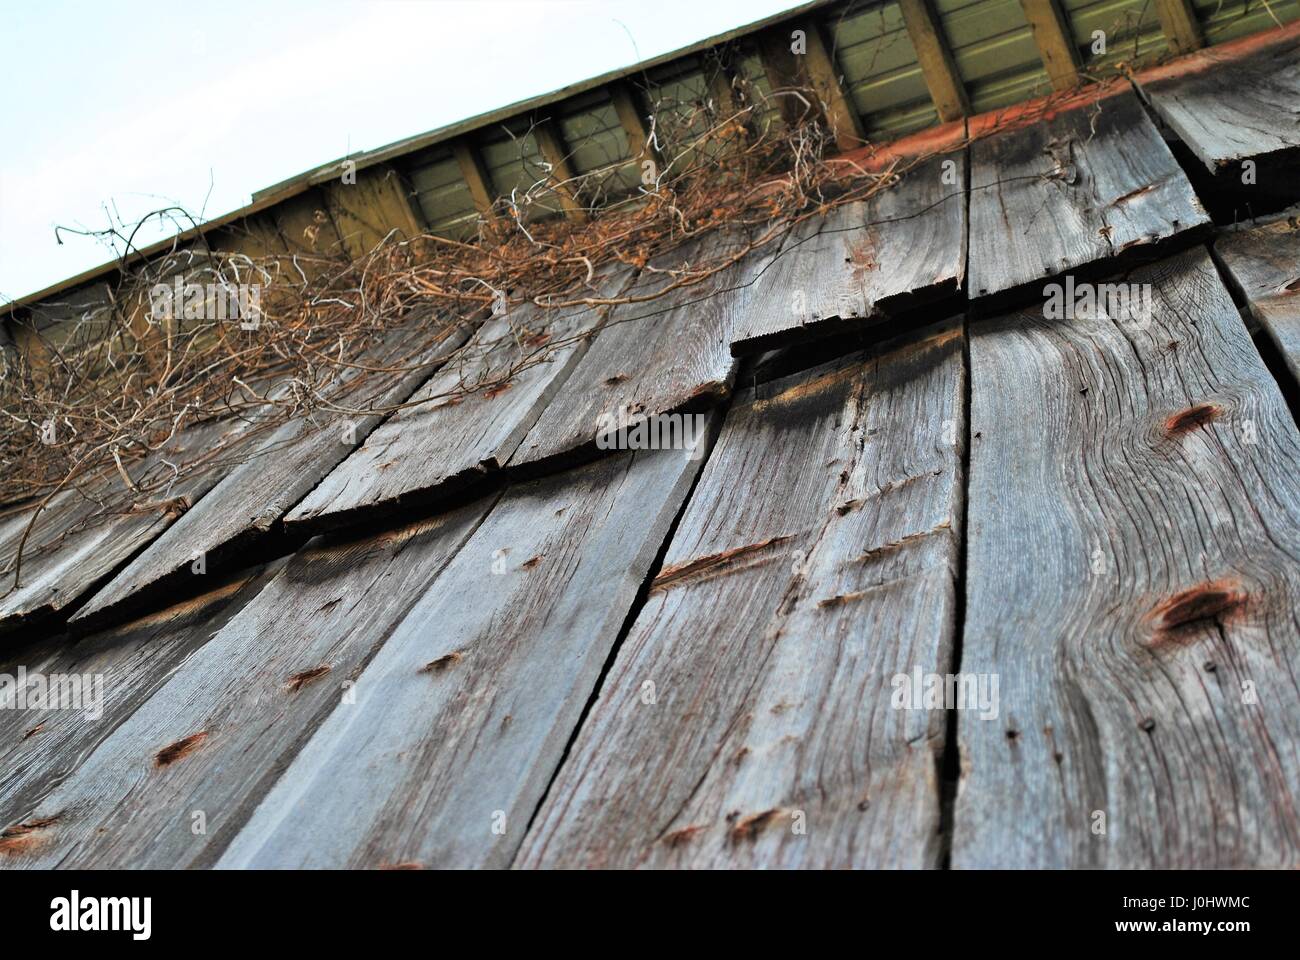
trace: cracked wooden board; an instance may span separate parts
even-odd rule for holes
[[[215,462],[158,493],[148,501],[136,502],[124,494],[124,483],[113,474],[87,482],[85,491],[70,488],[56,494],[31,524],[32,507],[17,508],[0,519],[0,634],[35,626],[53,620],[90,594],[136,553],[168,528],[179,516],[222,478],[226,468]],[[194,462],[244,430],[242,425],[213,421],[186,428],[143,464],[125,463],[136,484],[144,482],[145,477],[163,477],[169,461],[183,459]],[[97,500],[113,504],[113,511],[106,511]],[[23,542],[29,524],[32,531]]]
[[[1086,266],[1090,271],[1118,256],[1209,224],[1209,219],[1181,168],[1132,92],[1103,93],[1082,105],[975,140],[971,146],[969,287],[972,298],[1026,291],[1029,286]]]
[[[23,818],[42,825],[5,865],[21,867],[177,868],[211,866],[315,727],[334,709],[355,709],[365,693],[352,687],[366,663],[488,511],[491,502],[481,501],[440,516],[356,541],[314,541],[297,554],[248,604],[84,760],[76,770]],[[205,832],[194,831],[200,813]]]
[[[686,450],[629,452],[512,488],[382,648],[358,682],[361,695],[355,708],[337,711],[322,725],[226,852],[218,867],[350,868],[407,865],[444,868],[507,867],[549,782],[636,596],[699,467]]]
[[[166,681],[188,656],[219,630],[259,591],[272,571],[258,567],[215,582],[208,591],[113,629],[85,637],[75,644],[63,633],[36,641],[0,666],[0,673],[17,681],[21,667],[28,677],[78,677],[84,709],[50,708],[29,700],[25,709],[0,709],[0,766],[7,772],[0,786],[0,825],[22,825],[24,815],[59,783]],[[5,844],[0,840],[0,866],[5,866]],[[16,703],[15,696],[0,696],[0,702]]]
[[[1300,761],[1292,747],[1300,738],[1300,514],[1300,439],[1292,417],[1204,250],[1193,250],[1137,271],[1127,281],[1153,284],[1150,321],[1131,310],[1054,322],[1026,311],[971,326],[972,446],[968,517],[967,600],[961,671],[999,677],[1000,717],[993,723],[959,711],[960,777],[952,858],[955,868],[1206,868],[1300,866]]]
[[[1293,378],[1300,384],[1300,220],[1294,212],[1272,222],[1221,234],[1215,241],[1214,251],[1229,272],[1230,278],[1246,301],[1251,315],[1268,333],[1280,351]]]
[[[507,316],[487,321],[456,356],[410,398],[414,406],[397,412],[286,517],[287,526],[307,529],[377,517],[403,506],[436,501],[471,485],[505,463],[588,348],[590,333],[604,313],[584,306],[552,314],[527,304],[513,308]],[[596,279],[592,288],[572,296],[617,297],[631,280],[632,268],[621,267]]]
[[[937,769],[945,732],[943,711],[892,709],[892,676],[948,671],[954,629],[962,466],[964,378],[961,325],[951,322],[866,360],[860,355],[739,394],[683,517],[656,580],[515,862],[524,867],[938,867],[940,860],[940,787]]]
[[[756,278],[750,301],[732,337],[731,351],[736,357],[839,333],[956,294],[965,276],[967,239],[964,150],[918,163],[896,183],[868,200],[846,204],[797,224],[784,239],[780,255]]]
[[[229,566],[275,531],[285,513],[334,470],[386,416],[383,412],[342,414],[323,409],[308,416],[297,415],[254,444],[223,478],[94,596],[71,619],[86,630],[140,608],[163,592],[192,588],[197,578]],[[357,392],[340,400],[355,411],[378,410],[403,402],[469,335],[468,327],[458,324],[432,334],[419,328],[399,329],[392,338],[358,360],[362,363],[395,368],[390,374],[376,374]],[[341,377],[319,386],[319,393],[336,398],[351,378],[346,371]],[[202,556],[202,573],[196,573],[192,564]]]
[[[1300,53],[1300,28],[1293,24],[1272,41],[1244,58],[1230,50],[1210,48],[1199,52],[1187,65],[1178,62],[1137,76],[1140,89],[1157,113],[1210,171],[1215,173],[1249,158],[1258,162],[1287,153],[1291,154],[1291,177],[1300,169]]]
[[[613,418],[697,410],[710,406],[730,394],[737,366],[728,349],[732,331],[752,300],[751,280],[775,254],[774,241],[731,266],[694,285],[682,287],[645,302],[621,304],[613,308],[573,372],[550,401],[509,462],[510,467],[532,475],[592,455],[604,415]],[[744,249],[750,241],[738,234],[717,230],[653,260],[626,294],[631,297],[647,296],[666,287],[671,278],[661,271],[681,268],[685,264],[715,263]]]

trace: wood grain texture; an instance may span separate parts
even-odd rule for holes
[[[358,259],[365,257],[394,232],[398,239],[412,239],[424,233],[423,223],[415,212],[400,174],[390,164],[382,164],[360,171],[352,170],[349,182],[344,180],[342,167],[338,176],[323,183],[321,189],[331,218],[340,235],[343,246],[351,258]]]
[[[1210,868],[1300,865],[1300,755],[1300,474],[1300,434],[1205,251],[1194,250],[1144,268],[1127,279],[1154,287],[1149,322],[1131,311],[1053,322],[1027,312],[971,326],[972,450],[968,516],[967,612],[961,671],[999,676],[1000,715],[996,722],[959,713],[960,775],[952,856],[954,867]]]
[[[1167,238],[1210,222],[1184,174],[1134,95],[1121,92],[1040,122],[979,139],[971,147],[970,247],[970,295],[983,296],[1010,291]]]
[[[452,149],[463,179],[470,193],[476,209],[482,215],[491,216],[496,195],[490,176],[477,148],[469,138],[461,137],[452,142]]]
[[[268,211],[274,220],[279,232],[300,270],[310,277],[319,269],[312,261],[312,257],[341,255],[343,248],[339,234],[328,212],[328,203],[322,191],[315,188],[274,206]],[[288,277],[296,277],[297,270],[285,271]]]
[[[464,542],[491,504],[483,500],[454,512],[361,540],[332,544],[318,540],[296,555],[262,591],[87,757],[79,767],[26,816],[29,822],[48,821],[37,842],[9,857],[9,866],[46,867],[179,868],[211,865],[303,743],[331,710],[356,708],[346,701],[350,691],[359,703],[365,692],[350,688],[370,658]],[[203,814],[206,833],[195,832],[195,813]]]
[[[382,515],[403,505],[432,502],[473,484],[506,462],[588,348],[590,334],[604,315],[602,310],[586,308],[544,312],[528,303],[484,324],[448,364],[409,398],[412,405],[391,416],[349,459],[333,472],[285,519],[288,526],[310,528]],[[619,295],[631,280],[632,268],[621,267],[594,280],[592,288],[575,294],[606,298]]]
[[[127,624],[74,642],[64,633],[44,638],[5,660],[0,673],[17,681],[19,666],[32,674],[91,677],[81,688],[93,695],[85,709],[42,709],[29,703],[27,709],[0,709],[0,763],[6,772],[0,787],[0,823],[7,827],[24,822],[27,812],[77,768],[82,761],[164,683],[186,658],[226,624],[263,586],[271,571],[257,568],[217,581],[208,592],[172,605]],[[0,842],[0,868],[6,864],[4,845]],[[0,702],[16,704],[14,697],[0,694]],[[96,691],[103,696],[96,707]]]
[[[536,473],[593,451],[602,416],[651,415],[703,408],[730,394],[737,366],[728,349],[734,327],[754,300],[753,280],[775,253],[773,241],[736,264],[694,285],[674,289],[653,300],[617,305],[604,320],[592,344],[512,456],[509,466]],[[628,297],[643,297],[660,290],[671,282],[671,275],[662,272],[715,262],[743,251],[750,241],[738,234],[715,231],[653,261],[627,292]]]
[[[816,92],[836,147],[842,153],[862,146],[865,141],[861,120],[850,97],[846,94],[842,72],[838,68],[833,50],[826,45],[820,28],[814,20],[804,20],[798,25],[804,30],[807,50],[801,61],[802,72],[807,83]]]
[[[1203,47],[1204,38],[1191,0],[1154,0],[1157,15],[1170,50],[1173,54],[1186,54]]]
[[[192,589],[195,579],[228,567],[278,528],[282,517],[345,459],[387,415],[382,409],[401,403],[469,336],[468,326],[457,324],[436,330],[419,327],[400,328],[384,342],[358,359],[361,364],[393,368],[390,373],[372,374],[359,390],[343,397],[342,393],[354,379],[351,370],[318,387],[319,394],[357,412],[341,413],[324,408],[289,420],[256,443],[210,491],[145,549],[75,614],[71,621],[87,628],[107,622],[143,605],[163,591]],[[203,572],[196,572],[193,565],[202,556]]]
[[[951,121],[970,113],[969,101],[959,72],[954,61],[942,26],[937,18],[929,0],[898,0],[898,5],[940,121]]]
[[[19,558],[19,549],[32,516],[32,507],[17,508],[0,519],[0,633],[35,625],[64,613],[98,587],[137,552],[162,533],[192,504],[220,480],[225,471],[219,464],[190,475],[150,498],[134,502],[124,494],[122,481],[114,475],[88,481],[85,489],[69,489],[56,494],[38,515]],[[145,461],[126,466],[137,484],[147,477],[160,478],[168,460],[194,460],[232,437],[244,427],[221,422],[209,422],[184,429],[173,441]]]
[[[1256,159],[1300,147],[1300,36],[1292,36],[1287,42],[1269,47],[1249,57],[1213,63],[1214,50],[1206,50],[1207,67],[1195,73],[1141,82],[1142,92],[1159,115],[1213,173],[1243,159]]]
[[[1069,90],[1080,82],[1081,63],[1078,48],[1073,39],[1069,22],[1056,0],[1019,0],[1045,70],[1055,91]]]
[[[958,152],[916,164],[899,182],[866,201],[846,204],[797,224],[786,237],[779,256],[758,277],[730,344],[733,355],[740,356],[840,333],[955,293],[964,281],[967,243],[964,152]]]
[[[960,325],[947,324],[865,360],[860,355],[738,395],[643,607],[515,862],[525,867],[936,867],[939,862],[940,789],[936,770],[945,732],[943,711],[893,709],[890,680],[897,673],[947,671],[954,631],[964,382]]]
[[[1215,252],[1228,271],[1230,278],[1246,301],[1250,313],[1267,332],[1278,348],[1294,380],[1300,384],[1300,220],[1293,214],[1270,223],[1220,234],[1214,245]]]
[[[511,489],[432,588],[419,601],[360,678],[358,705],[336,711],[296,759],[221,860],[221,867],[500,867],[508,865],[553,773],[639,589],[699,466],[685,450],[626,453]]]

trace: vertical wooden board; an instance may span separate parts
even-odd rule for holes
[[[264,260],[285,255],[289,250],[269,214],[263,213],[243,218],[231,225],[214,231],[207,235],[207,243],[215,253],[240,254],[254,260]]]
[[[1026,311],[971,327],[972,445],[963,673],[999,677],[1000,713],[995,722],[959,713],[961,777],[955,806],[954,867],[1241,868],[1300,865],[1300,759],[1291,747],[1300,737],[1300,509],[1300,440],[1293,419],[1205,252],[1196,249],[1128,275],[1127,282],[1152,285],[1152,308],[1049,321]]]
[[[1203,46],[1204,40],[1191,0],[1154,0],[1157,14],[1171,52],[1177,55],[1190,53]]]
[[[866,201],[846,204],[797,224],[786,237],[779,256],[755,281],[753,294],[733,334],[730,352],[738,356],[835,334],[880,317],[904,312],[911,307],[956,293],[965,276],[967,244],[964,151],[922,162],[905,174],[901,180]]]
[[[938,867],[940,795],[937,766],[944,739],[944,712],[892,708],[893,676],[947,671],[955,625],[955,577],[962,478],[964,376],[960,327],[950,322],[865,360],[857,356],[738,395],[644,605],[515,862],[525,867]]]
[[[1214,251],[1227,269],[1231,279],[1247,302],[1250,313],[1268,333],[1279,349],[1293,378],[1300,384],[1300,221],[1293,215],[1259,226],[1220,234],[1214,243]]]
[[[310,543],[229,623],[204,646],[25,818],[29,821],[48,821],[37,843],[10,858],[10,865],[32,867],[179,868],[212,864],[317,725],[334,709],[356,709],[362,694],[352,688],[365,664],[464,542],[491,505],[481,501],[454,512],[355,542]],[[193,832],[197,812],[202,812],[206,833]]]
[[[32,505],[0,519],[0,634],[54,617],[85,597],[141,549],[168,528],[192,504],[220,480],[225,470],[218,463],[197,470],[149,499],[129,497],[122,481],[114,474],[87,481],[85,489],[65,489],[54,496],[32,524]],[[197,464],[204,454],[244,428],[240,425],[214,421],[190,427],[143,463],[125,464],[137,483],[146,475],[158,476],[169,460]]]
[[[1185,175],[1134,95],[1122,91],[1049,117],[977,140],[971,145],[970,288],[974,297],[1008,292],[1096,261],[1108,260],[1134,247],[1154,243],[1209,222]]]
[[[1159,115],[1213,173],[1246,159],[1260,159],[1269,155],[1300,148],[1300,24],[1279,32],[1279,39],[1245,59],[1209,49],[1197,56],[1194,69],[1181,73],[1174,70],[1153,72],[1148,79],[1139,75],[1140,89]]]
[[[25,668],[27,680],[38,673],[48,681],[56,677],[57,689],[80,690],[82,709],[27,701],[26,709],[11,708],[0,711],[0,763],[7,772],[0,786],[0,824],[7,828],[24,823],[23,817],[165,682],[190,654],[212,636],[259,591],[269,573],[255,568],[216,582],[210,590],[109,631],[102,632],[75,642],[63,633],[39,640],[0,666],[0,674],[17,683],[20,668]],[[25,847],[38,838],[26,832],[24,842],[7,845],[0,839],[0,867],[12,849]],[[17,705],[17,690],[0,692],[0,702]],[[66,686],[70,681],[82,684],[79,688]]]
[[[1030,28],[1044,67],[1055,90],[1066,90],[1079,83],[1081,62],[1078,50],[1071,36],[1067,18],[1056,0],[1020,0],[1026,20]]]
[[[843,75],[836,61],[834,48],[827,47],[818,24],[811,19],[804,22],[807,45],[807,52],[804,58],[803,69],[809,83],[815,90],[819,98],[837,148],[842,152],[861,146],[865,142],[861,120],[853,103],[846,93]]]
[[[459,323],[432,332],[417,325],[397,330],[356,362],[390,369],[391,373],[377,374],[350,396],[342,394],[356,373],[349,370],[317,388],[327,403],[321,410],[296,416],[239,452],[239,460],[222,479],[82,607],[71,620],[84,627],[105,623],[141,606],[162,591],[192,587],[196,578],[226,567],[273,532],[287,512],[333,472],[385,417],[384,409],[403,402],[469,336],[469,328]],[[329,409],[330,400],[354,411],[375,410],[379,412],[343,414]],[[201,557],[203,563],[197,572],[193,565]]]
[[[438,581],[409,614],[359,680],[359,705],[331,716],[291,766],[219,863],[223,867],[503,867],[511,862],[631,606],[696,472],[706,439],[695,449],[625,453],[509,491]]]
[[[343,250],[337,230],[328,213],[328,205],[320,191],[313,189],[277,204],[271,210],[280,234],[302,270],[309,276],[314,272],[302,258],[337,256]],[[285,274],[292,281],[297,281],[296,271],[291,269]]]
[[[604,314],[601,310],[583,307],[548,313],[526,303],[484,324],[457,355],[411,397],[412,406],[396,412],[345,462],[330,473],[286,519],[288,526],[306,529],[379,516],[402,505],[436,500],[469,486],[506,463],[552,396],[557,392],[588,346],[588,336]],[[621,266],[595,279],[593,289],[572,294],[604,298],[618,296],[631,280],[633,269]]]
[[[490,215],[495,201],[495,193],[482,160],[476,148],[470,139],[463,137],[452,142],[453,153],[465,187],[472,197],[476,210],[482,215]]]
[[[929,0],[898,0],[898,5],[939,118],[941,122],[951,121],[969,114],[969,104],[961,76],[955,65],[943,27],[935,15]]]
[[[718,263],[744,251],[751,242],[746,236],[717,230],[655,259],[626,294],[643,301],[616,305],[600,327],[594,341],[512,456],[510,466],[535,471],[593,449],[603,417],[653,415],[703,407],[729,394],[736,368],[728,347],[735,326],[752,301],[752,280],[774,256],[775,240],[702,281],[647,299],[665,288],[672,278],[664,272]]]
[[[389,163],[354,171],[354,183],[337,177],[323,183],[321,187],[331,218],[339,233],[345,250],[354,260],[365,256],[392,235],[399,239],[411,239],[423,233],[423,227],[417,220],[399,173]]]

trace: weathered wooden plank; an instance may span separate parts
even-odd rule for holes
[[[1300,385],[1300,222],[1292,215],[1262,225],[1220,234],[1214,245],[1215,252],[1246,301],[1251,315],[1266,331],[1278,348],[1294,380]]]
[[[1201,52],[1187,68],[1152,71],[1138,76],[1141,91],[1162,119],[1213,173],[1248,159],[1257,161],[1284,152],[1293,162],[1300,143],[1300,25],[1279,32],[1278,42],[1271,42],[1245,57],[1211,48]],[[1297,166],[1293,163],[1289,175],[1294,179]]]
[[[261,260],[281,257],[287,254],[289,250],[271,217],[264,213],[249,217],[208,234],[207,241],[214,252],[242,254],[252,259]]]
[[[792,26],[783,24],[758,35],[757,47],[762,67],[769,89],[770,99],[766,105],[769,109],[775,108],[787,128],[794,128],[807,119],[810,108],[815,107],[797,90],[805,84],[805,78],[793,51],[797,36]]]
[[[704,407],[729,394],[737,365],[728,350],[733,328],[752,302],[753,278],[774,255],[775,239],[732,265],[693,285],[670,290],[658,298],[615,306],[600,328],[593,343],[510,459],[510,466],[535,471],[564,460],[592,452],[604,418],[645,416]],[[655,259],[628,292],[627,297],[646,297],[665,288],[672,278],[661,271],[718,263],[743,252],[751,241],[742,235],[717,231]]]
[[[403,506],[434,501],[466,488],[506,463],[591,343],[588,336],[603,316],[603,311],[584,307],[548,313],[527,303],[485,323],[449,363],[410,397],[411,406],[395,413],[286,517],[287,526],[309,529],[375,517]],[[573,293],[603,298],[618,296],[631,280],[632,268],[620,267],[593,280],[593,289]]]
[[[975,297],[1011,291],[1096,261],[1107,261],[1133,248],[1155,243],[1208,223],[1208,218],[1180,167],[1134,95],[1122,91],[976,141],[971,147],[970,288]]]
[[[638,591],[699,466],[690,450],[627,453],[510,490],[437,582],[411,611],[358,681],[359,703],[330,717],[272,790],[222,859],[221,867],[367,867],[402,865],[433,867],[502,867],[510,864]]]
[[[22,824],[26,812],[75,770],[82,761],[163,684],[185,659],[219,630],[259,591],[271,572],[258,568],[215,581],[211,590],[109,631],[101,632],[74,643],[63,633],[35,642],[0,666],[0,673],[17,683],[20,667],[26,671],[27,695],[20,702],[17,689],[0,693],[0,702],[11,706],[0,711],[0,763],[7,773],[0,785],[0,825]],[[36,674],[81,697],[81,710],[74,700],[51,703],[31,700],[31,679]],[[0,867],[11,850],[28,845],[25,841],[10,845],[0,840]],[[76,688],[65,678],[79,677]]]
[[[645,603],[515,862],[528,867],[937,867],[940,859],[940,789],[937,766],[945,735],[943,711],[895,709],[891,702],[895,674],[947,672],[954,633],[964,434],[962,336],[959,322],[941,325],[865,359],[857,356],[738,395]]]
[[[354,259],[364,257],[393,233],[400,239],[411,239],[424,233],[422,221],[416,214],[397,170],[390,165],[384,164],[361,171],[341,171],[340,176],[320,185],[330,216],[339,233],[344,249]]]
[[[844,152],[860,147],[865,141],[862,124],[855,107],[845,92],[842,75],[835,62],[833,54],[826,46],[820,29],[814,21],[806,20],[798,24],[805,34],[806,50],[801,60],[804,75],[819,99],[837,149]]]
[[[958,152],[915,165],[899,182],[866,201],[846,204],[797,224],[784,241],[780,255],[755,282],[755,291],[733,334],[730,351],[737,356],[839,333],[957,292],[965,276],[967,244],[964,152]]]
[[[968,97],[942,29],[928,0],[898,0],[899,8],[941,123],[951,121],[970,114]]]
[[[972,434],[966,612],[961,671],[999,677],[1000,714],[996,723],[959,714],[961,777],[955,812],[953,866],[1169,868],[1296,866],[1300,863],[1300,758],[1291,747],[1300,737],[1300,484],[1300,433],[1205,251],[1192,250],[1128,275],[1126,282],[1151,285],[1151,311],[1117,306],[1062,322],[1027,311],[971,326]]]
[[[1154,0],[1157,15],[1170,50],[1176,54],[1187,54],[1199,49],[1205,42],[1192,5],[1191,0]]]
[[[355,378],[355,367],[318,388],[321,395],[357,412],[342,413],[324,408],[288,421],[240,454],[242,459],[208,492],[81,608],[70,621],[86,629],[120,618],[125,613],[140,608],[158,593],[194,587],[195,579],[229,567],[277,529],[284,515],[338,467],[387,416],[383,409],[402,403],[469,337],[469,329],[460,323],[435,333],[418,325],[402,328],[358,362],[391,369],[391,373],[375,374],[353,395],[339,396]]]
[[[10,857],[10,866],[203,867],[213,863],[293,756],[331,709],[357,710],[365,691],[353,687],[367,662],[472,532],[491,504],[481,501],[447,514],[355,542],[314,542],[296,555],[254,599],[87,757],[78,769],[24,816],[27,822],[45,822],[34,843]]]
[[[86,482],[86,489],[66,489],[54,495],[31,524],[33,504],[0,518],[0,633],[36,624],[62,613],[87,596],[137,552],[162,533],[189,507],[221,479],[225,469],[215,464],[183,478],[150,499],[128,497],[122,482],[115,474]],[[124,465],[137,484],[146,476],[160,476],[167,461],[195,462],[245,426],[220,422],[209,422],[184,429],[170,444],[144,462]],[[120,506],[105,510],[100,501]]]
[[[1068,90],[1080,82],[1081,59],[1067,18],[1056,0],[1020,0],[1021,6],[1032,33],[1046,72],[1055,91]]]
[[[300,269],[310,278],[317,269],[311,262],[312,257],[337,256],[343,249],[338,232],[328,212],[328,203],[319,189],[312,190],[276,205],[269,211],[282,237]],[[292,270],[286,273],[291,280],[297,280],[296,271]]]

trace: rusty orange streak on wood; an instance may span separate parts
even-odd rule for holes
[[[41,832],[57,821],[58,816],[52,816],[23,823],[16,824],[0,832],[0,855],[16,855],[26,852],[39,844],[41,840]]]
[[[296,673],[290,677],[286,683],[286,689],[292,692],[297,692],[310,683],[329,673],[332,669],[332,665],[323,665],[312,669]]]
[[[1172,631],[1191,624],[1207,620],[1218,620],[1224,615],[1241,607],[1247,600],[1246,594],[1238,589],[1236,582],[1221,579],[1202,583],[1169,597],[1153,609],[1152,615],[1158,618],[1158,627],[1164,631]]]
[[[175,742],[160,750],[155,756],[155,765],[159,767],[167,766],[180,760],[192,753],[207,739],[208,735],[206,731],[200,731]]]
[[[662,591],[686,581],[704,578],[715,572],[724,572],[724,568],[742,569],[736,561],[748,558],[769,548],[790,541],[792,536],[780,536],[707,556],[665,568],[655,578],[651,585],[651,593]],[[776,557],[769,557],[744,566],[746,567],[768,562]]]
[[[1173,435],[1189,432],[1214,420],[1221,412],[1221,408],[1216,405],[1207,403],[1196,405],[1172,415],[1167,418],[1164,425],[1166,432]]]

